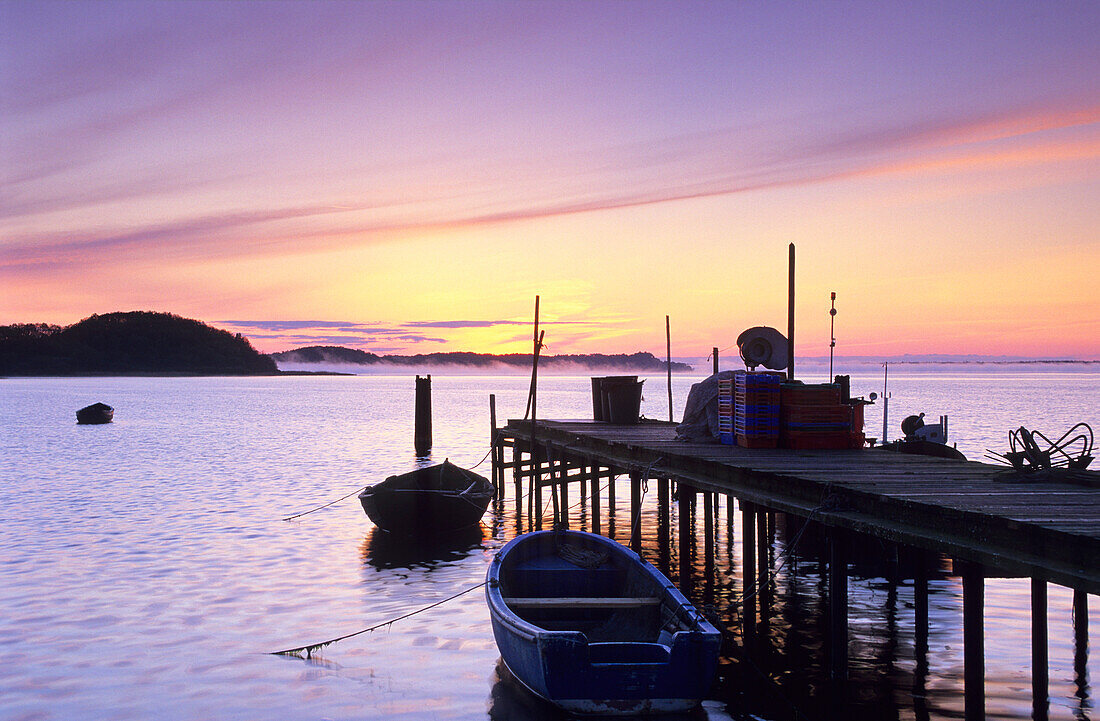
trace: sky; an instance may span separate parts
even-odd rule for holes
[[[268,353],[308,345],[343,345],[380,353],[529,352],[536,294],[548,354],[650,351],[663,358],[668,315],[675,357],[706,356],[712,347],[730,348],[743,329],[766,324],[786,332],[788,243],[796,244],[796,346],[800,356],[828,355],[830,292],[836,292],[836,354],[867,356],[933,353],[1100,359],[1100,2],[477,2],[0,2],[0,324],[35,322],[69,324],[95,313],[130,310],[168,311],[244,334]]]

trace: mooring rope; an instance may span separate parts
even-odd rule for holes
[[[361,492],[366,486],[361,486],[350,493],[332,501],[303,512],[282,518],[283,521],[290,521],[323,509],[335,504]],[[479,462],[468,469],[469,470],[475,469],[482,465],[485,461],[491,455],[495,445],[496,437],[490,444],[490,448]],[[501,433],[501,429],[497,429],[497,438]]]
[[[484,581],[476,585],[465,589],[451,596],[418,609],[386,621],[352,633],[347,634],[325,641],[270,653],[270,655],[281,655],[302,658],[300,654],[305,653],[305,658],[312,658],[313,652],[342,640],[363,634],[392,624],[396,622],[439,606],[486,585]]]
[[[301,513],[295,514],[281,519],[284,521],[289,521],[326,508],[361,492],[365,487],[361,486],[354,491],[333,501]]]

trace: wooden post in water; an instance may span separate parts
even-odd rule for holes
[[[963,587],[963,630],[964,652],[964,718],[968,721],[983,721],[985,717],[985,695],[984,691],[985,677],[984,652],[984,572],[980,564],[968,563],[960,563]]]
[[[828,570],[829,576],[829,622],[830,635],[828,644],[829,652],[829,678],[838,688],[838,701],[842,701],[844,695],[843,686],[847,679],[848,669],[848,580],[847,571],[848,557],[846,541],[840,530],[828,529],[827,534],[829,558]]]
[[[716,500],[717,494],[708,491],[703,493],[704,509],[704,563],[706,579],[709,585],[713,583],[715,566],[715,525],[714,521]]]
[[[560,493],[560,517],[558,521],[564,528],[569,528],[569,501],[568,478],[568,467],[565,452],[558,455],[559,473],[558,477]]]
[[[692,515],[692,502],[696,489],[680,481],[678,485],[678,522],[679,570],[679,580],[681,592],[688,596],[692,585],[691,563]]]
[[[671,514],[670,499],[670,482],[668,478],[657,479],[658,502],[658,544],[663,553],[666,553],[670,544],[670,518]]]
[[[629,475],[630,479],[631,489],[630,535],[629,538],[630,547],[636,552],[640,552],[641,548],[641,531],[640,527],[641,507],[641,474],[636,471],[632,471]]]
[[[1089,686],[1088,667],[1088,599],[1085,591],[1078,589],[1074,589],[1072,618],[1075,641],[1074,646],[1074,672],[1079,698],[1085,698]]]
[[[596,534],[601,534],[600,503],[600,482],[599,465],[593,463],[589,460],[588,470],[591,477],[590,486],[591,490],[590,494],[591,500],[591,524],[592,532]]]
[[[742,517],[742,563],[743,585],[743,607],[742,612],[743,638],[746,648],[751,650],[755,643],[756,617],[756,554],[755,550],[756,536],[755,508],[753,504],[742,499],[739,503]]]
[[[415,412],[414,435],[414,449],[417,456],[425,456],[430,452],[432,445],[431,386],[431,375],[422,377],[417,374],[415,384]]]
[[[718,347],[713,347],[712,353],[713,359],[713,374],[719,373],[719,351]]]
[[[916,566],[914,582],[914,617],[915,633],[914,650],[915,660],[914,679],[912,695],[919,718],[927,718],[927,714],[920,715],[926,708],[927,689],[929,638],[929,584],[928,571],[933,555],[923,550],[917,550],[916,555]]]
[[[768,539],[768,510],[762,506],[758,506],[756,510],[757,552],[757,563],[758,567],[757,578],[760,616],[762,622],[766,621],[768,612],[767,595],[769,591],[769,558],[768,550],[770,546]]]
[[[1047,584],[1045,579],[1033,577],[1031,583],[1032,668],[1033,721],[1045,721],[1048,717],[1049,702],[1048,629],[1047,617],[1048,611]]]
[[[490,441],[491,473],[491,480],[494,487],[494,499],[498,499],[502,497],[502,491],[503,485],[501,477],[502,469],[498,457],[497,428],[495,394],[490,394],[489,399],[491,428]]]

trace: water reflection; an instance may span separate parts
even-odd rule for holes
[[[499,660],[493,673],[488,713],[491,721],[562,721],[576,718],[535,695],[517,681],[503,661]],[[732,717],[726,712],[724,703],[716,701],[705,701],[702,705],[685,714],[664,714],[657,717],[663,721],[732,721]],[[651,715],[605,717],[587,715],[582,718],[597,721],[601,719],[624,721],[650,719],[656,718]]]
[[[476,525],[439,537],[424,538],[394,535],[375,526],[360,545],[360,554],[363,561],[379,570],[402,568],[422,568],[431,569],[441,565],[454,563],[468,556],[476,549],[480,549],[485,536],[483,526]]]

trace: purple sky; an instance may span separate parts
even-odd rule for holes
[[[724,233],[730,219],[752,215],[816,252],[866,256],[869,242],[835,230],[817,235],[783,224],[808,207],[799,189],[812,188],[814,201],[839,213],[860,209],[859,178],[888,176],[874,191],[921,200],[953,189],[924,208],[926,216],[879,228],[868,218],[869,234],[893,244],[920,234],[927,218],[937,218],[985,252],[1034,247],[1036,233],[1019,229],[1048,215],[1061,221],[1056,250],[1067,257],[1066,244],[1095,261],[1100,105],[1100,3],[443,2],[341,3],[0,2],[0,321],[70,322],[95,312],[143,307],[214,319],[233,317],[261,322],[322,317],[400,323],[522,318],[539,286],[564,287],[561,305],[589,307],[638,325],[663,312],[643,295],[593,299],[599,280],[579,274],[554,241],[566,228],[607,252],[636,253],[652,266],[686,241],[658,228],[682,226],[681,216],[714,215],[695,237]],[[548,283],[492,286],[498,307],[477,312],[474,297],[487,283],[455,289],[455,308],[356,299],[345,267],[362,262],[387,278],[407,271],[397,251],[375,258],[369,247],[411,242],[441,258],[456,246],[455,228],[486,229],[483,256],[510,262],[508,246],[520,244],[542,262]],[[993,202],[1027,215],[987,238],[988,221],[967,213],[959,195]],[[700,336],[716,322],[685,298],[666,300]],[[112,291],[75,291],[74,278],[105,277]],[[827,212],[816,226],[846,224]],[[996,330],[983,341],[994,351]],[[492,346],[493,336],[468,340]],[[935,254],[905,264],[935,262]]]

